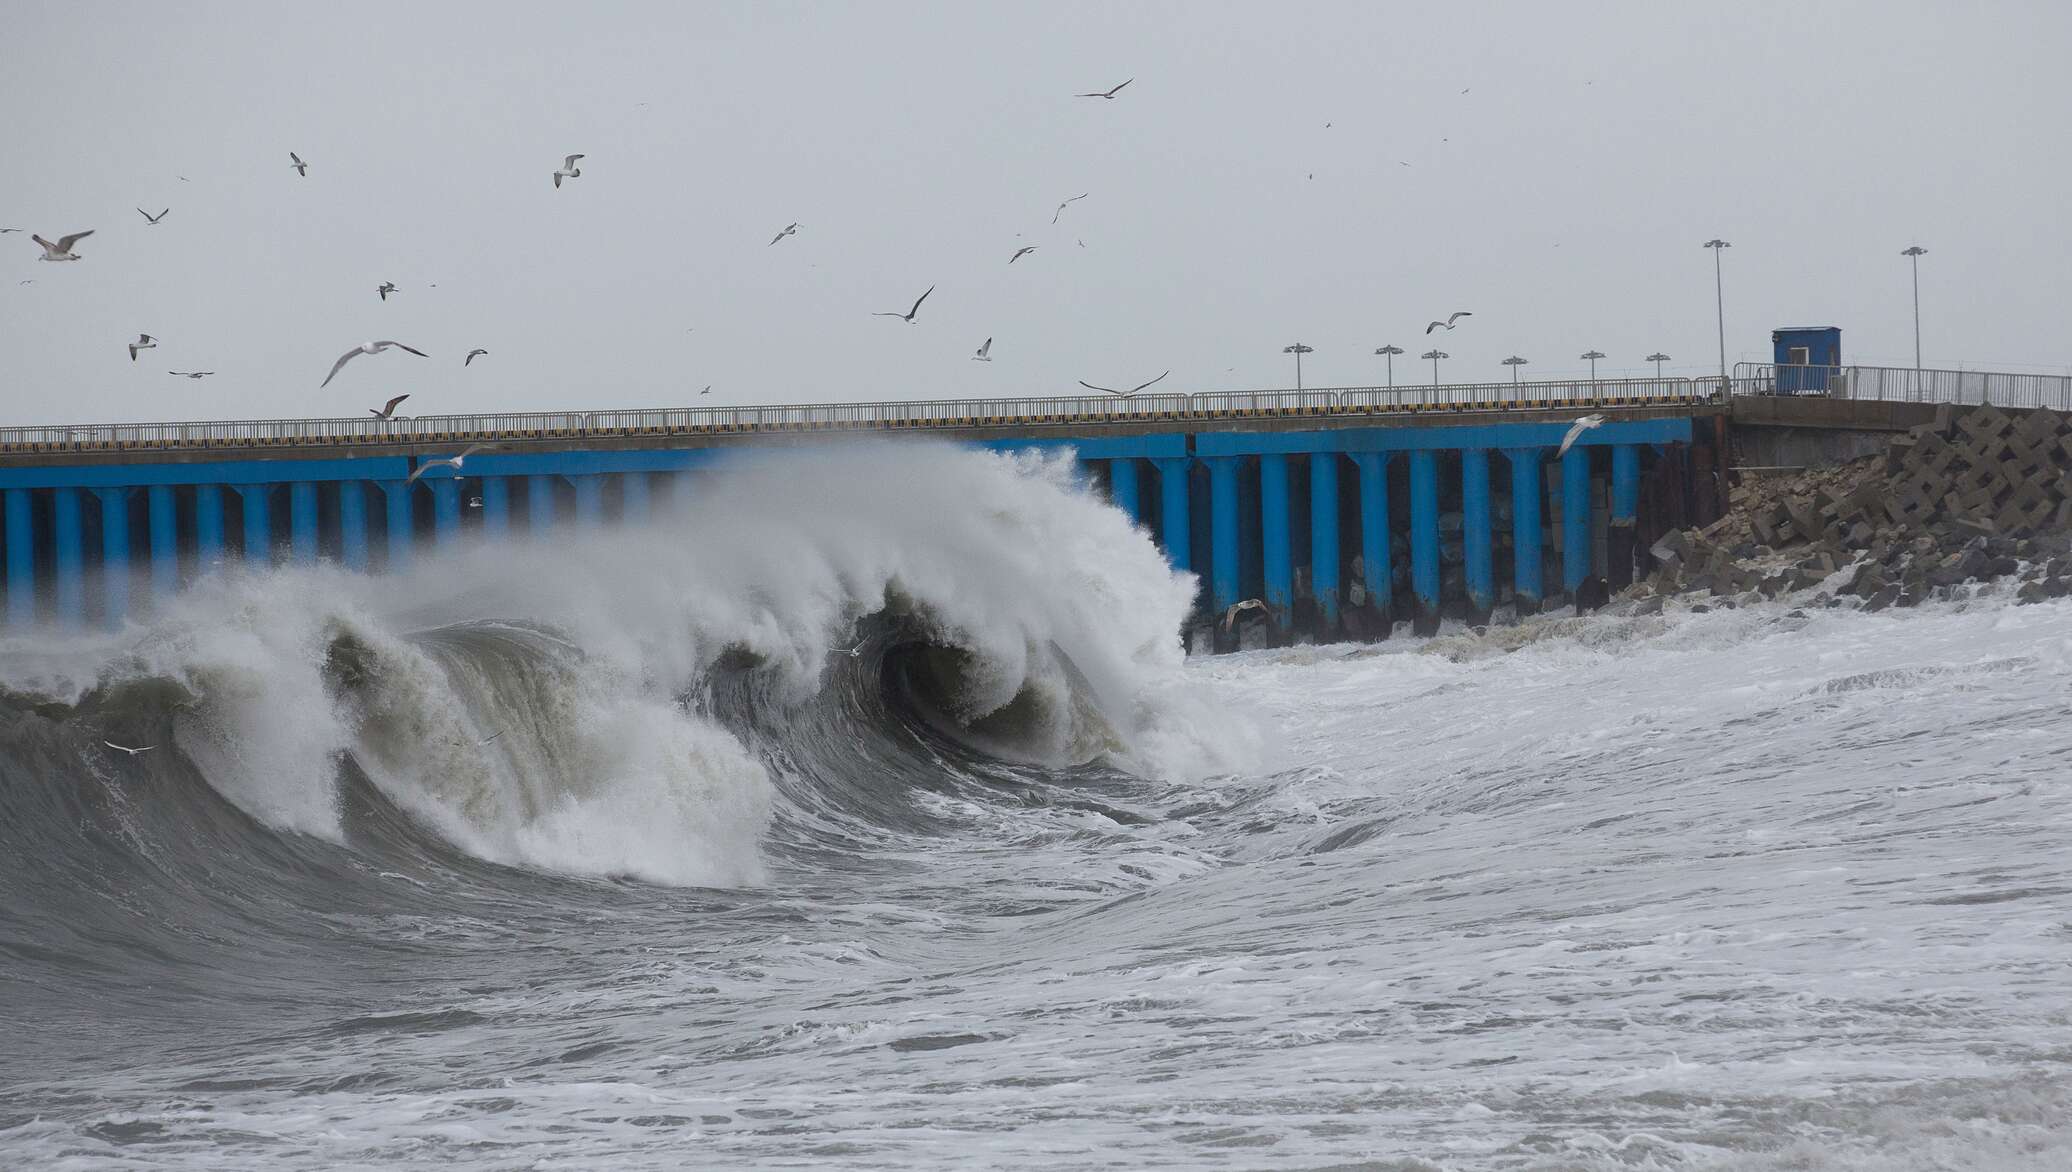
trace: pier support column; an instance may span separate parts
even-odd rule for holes
[[[1491,514],[1489,456],[1487,449],[1468,449],[1461,452],[1464,572],[1469,603],[1479,621],[1485,621],[1494,604],[1493,548]]]
[[[528,478],[528,531],[534,535],[544,534],[553,527],[555,520],[555,501],[553,489],[553,477],[549,475],[533,475]]]
[[[1585,579],[1590,576],[1591,562],[1589,475],[1589,450],[1580,444],[1570,448],[1560,459],[1563,514],[1562,522],[1563,544],[1563,588],[1572,598]]]
[[[501,476],[482,477],[482,528],[485,536],[492,539],[501,539],[508,535],[509,521],[509,479]]]
[[[83,584],[84,566],[81,489],[65,487],[53,490],[56,616],[61,625],[75,628],[83,621],[84,605]]]
[[[434,505],[435,540],[438,547],[443,549],[451,548],[460,538],[460,482],[458,476],[429,481]]]
[[[1609,560],[1608,587],[1615,592],[1630,585],[1633,580],[1639,486],[1639,450],[1636,444],[1617,444],[1612,447],[1612,504],[1608,548]]]
[[[1162,536],[1168,561],[1173,568],[1184,571],[1192,571],[1191,544],[1191,518],[1189,494],[1190,457],[1156,458],[1160,479]]]
[[[1539,613],[1543,597],[1541,490],[1541,452],[1538,448],[1506,449],[1512,472],[1514,587],[1520,615]]]
[[[1109,461],[1111,503],[1131,518],[1133,524],[1140,521],[1140,488],[1137,463],[1134,458],[1118,457]]]
[[[1311,576],[1313,600],[1317,609],[1319,639],[1327,640],[1336,636],[1339,629],[1340,580],[1339,575],[1339,453],[1324,450],[1309,455],[1311,519]]]
[[[365,484],[358,480],[342,480],[337,484],[341,538],[341,553],[344,565],[355,571],[365,571],[368,566],[368,551]]]
[[[12,487],[4,492],[5,511],[7,618],[9,626],[18,629],[32,625],[35,615],[34,551],[30,490]]]
[[[1361,554],[1364,588],[1370,605],[1375,609],[1382,624],[1380,635],[1386,636],[1393,612],[1393,576],[1388,475],[1390,454],[1385,452],[1361,452],[1352,455],[1358,472],[1361,521]]]
[[[179,582],[177,517],[174,489],[168,485],[154,485],[149,488],[147,501],[149,537],[151,556],[151,581],[153,601],[161,604],[177,593]]]
[[[270,566],[272,535],[269,503],[273,484],[235,485],[242,500],[243,508],[243,560],[251,567]]]
[[[224,499],[222,485],[204,484],[195,488],[196,540],[196,575],[220,570],[224,559],[225,531]]]
[[[622,474],[621,479],[622,496],[621,522],[631,524],[644,523],[650,516],[650,490],[648,473],[636,471]]]
[[[1281,454],[1267,454],[1259,457],[1262,526],[1261,531],[1265,600],[1276,635],[1285,637],[1290,627],[1293,601],[1291,525],[1288,456]]]
[[[102,488],[93,490],[100,502],[102,525],[102,554],[101,583],[103,594],[103,622],[110,627],[119,627],[127,616],[131,581],[128,511],[129,488]]]
[[[579,524],[589,527],[600,526],[603,521],[603,476],[595,474],[582,474],[568,477],[575,488],[576,516]]]
[[[1237,602],[1240,588],[1238,458],[1230,456],[1205,457],[1210,472],[1211,536],[1211,601],[1218,621],[1226,610]]]
[[[1435,452],[1427,448],[1409,452],[1411,524],[1412,584],[1418,607],[1417,624],[1418,634],[1428,635],[1436,632],[1439,620],[1440,588],[1440,558],[1438,522],[1438,483]]]
[[[290,483],[291,530],[291,556],[293,561],[306,564],[316,562],[318,552],[318,500],[316,483],[303,481]]]
[[[390,572],[404,570],[411,564],[414,544],[414,523],[412,505],[412,493],[415,483],[405,480],[386,480],[376,482],[384,493],[387,534],[387,553],[385,569]]]

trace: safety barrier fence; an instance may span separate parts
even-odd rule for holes
[[[1613,406],[1685,406],[1719,402],[1719,380],[1666,378],[1157,394],[874,402],[778,406],[705,407],[419,416],[383,420],[371,417],[0,427],[0,454],[81,451],[376,445],[755,433],[1049,426],[1312,416],[1365,416],[1403,413],[1532,410]]]
[[[1813,395],[1844,399],[1928,403],[1977,404],[1990,403],[1999,407],[2044,408],[2072,412],[2072,376],[2000,372],[1902,368],[1742,363],[1736,366],[1732,394]]]

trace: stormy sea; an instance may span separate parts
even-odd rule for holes
[[[1792,603],[1638,618],[1543,618],[1513,627],[1188,659],[1179,642],[1195,585],[1058,460],[919,447],[738,462],[651,524],[430,555],[393,577],[310,567],[219,574],[121,631],[0,636],[0,1158],[7,1168],[482,1168],[2063,1169],[2072,1163],[2072,609],[1983,594],[1878,614]]]

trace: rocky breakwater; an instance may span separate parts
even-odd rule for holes
[[[1692,610],[1814,592],[1814,601],[1833,606],[1852,598],[1865,610],[1913,606],[1935,597],[1955,597],[1982,583],[2015,581],[2022,603],[2072,595],[2072,417],[2052,411],[1944,406],[1933,420],[1894,438],[1882,455],[1780,478],[1749,479],[1732,491],[1729,513],[1704,529],[1671,531],[1651,548],[1655,571],[1614,599],[1611,609],[1628,613],[1656,613],[1671,599],[1685,599]]]

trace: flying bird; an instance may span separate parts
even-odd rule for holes
[[[1071,203],[1086,198],[1089,193],[1084,193],[1069,198],[1058,205],[1052,221],[1053,225],[1057,224],[1063,210]]]
[[[1459,311],[1452,314],[1444,321],[1434,321],[1429,324],[1425,332],[1428,336],[1433,330],[1440,328],[1453,329],[1460,318],[1473,315],[1468,311]]]
[[[153,745],[134,747],[124,746],[104,739],[103,744],[114,750],[123,752],[132,757],[158,747]]]
[[[1255,609],[1265,612],[1267,608],[1263,600],[1256,598],[1242,600],[1226,609],[1220,626],[1227,632],[1232,629],[1241,613],[1248,610]]]
[[[1079,94],[1075,96],[1094,98],[1113,99],[1121,89],[1131,83],[1135,79],[1131,78],[1107,91],[1103,92]]]
[[[844,655],[854,658],[860,656],[860,652],[865,642],[860,642],[852,647],[846,648],[835,647],[829,649],[832,653]]]
[[[380,420],[387,421],[395,419],[395,410],[400,403],[410,397],[409,393],[404,393],[393,397],[387,401],[383,407],[379,409],[369,408],[370,413]]]
[[[17,228],[0,228],[0,234],[18,233],[24,230]]]
[[[1037,250],[1037,246],[1023,246],[1016,251],[1010,259],[1010,265],[1025,255],[1033,252]]]
[[[1124,398],[1130,397],[1169,376],[1170,370],[1155,378],[1139,385],[1126,392],[1104,387],[1096,386],[1080,380],[1079,385],[1095,390],[1101,391]]]
[[[1574,443],[1586,432],[1604,424],[1607,420],[1602,414],[1594,413],[1576,419],[1566,433],[1557,451],[1557,458],[1565,454]]]
[[[708,384],[701,389],[700,394],[702,396],[711,394],[711,385]]]
[[[162,210],[157,216],[153,216],[140,208],[137,208],[138,212],[147,220],[147,224],[152,225],[158,224],[169,212],[169,208]]]
[[[990,350],[993,340],[990,336],[975,353],[972,360],[984,362],[991,362]]]
[[[390,293],[397,291],[397,287],[391,282],[386,281],[377,287],[377,291],[380,297],[384,302]]]
[[[167,374],[197,380],[215,373],[210,371],[188,372],[169,371]]]
[[[502,736],[506,730],[501,729],[478,742],[478,747],[485,746],[493,742]]]
[[[560,187],[563,179],[580,177],[581,171],[576,165],[578,161],[586,157],[582,154],[572,154],[566,157],[561,169],[557,170],[553,173],[553,182],[556,189]]]
[[[486,349],[476,348],[469,351],[464,360],[464,367],[470,365],[475,357],[487,355],[489,353]]]
[[[348,361],[361,354],[377,354],[391,348],[399,348],[418,357],[429,357],[425,353],[401,343],[392,341],[369,341],[349,350],[339,357],[324,381],[320,385],[320,390],[330,382]]]
[[[146,334],[140,334],[137,341],[128,345],[128,352],[134,364],[137,354],[140,350],[156,348],[156,340],[153,336]]]
[[[775,235],[769,243],[773,246],[776,243],[789,236],[795,235],[800,225],[794,221],[784,229]]]
[[[77,241],[93,234],[93,229],[62,236],[55,244],[33,233],[31,239],[43,247],[45,254],[40,260],[58,262],[82,259],[71,251]]]
[[[294,152],[290,151],[291,165],[291,169],[296,169],[299,175],[306,178],[308,165]]]
[[[922,303],[931,295],[935,286],[931,285],[928,291],[921,295],[909,310],[903,313],[881,311],[872,313],[873,316],[890,316],[902,319],[909,324],[913,324],[915,316]]]
[[[453,457],[436,458],[424,461],[408,477],[406,484],[414,482],[433,467],[445,466],[452,468],[457,478],[462,469],[466,457],[489,446],[482,444],[471,444]]]

